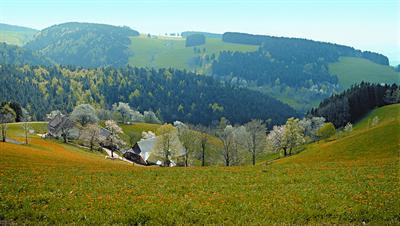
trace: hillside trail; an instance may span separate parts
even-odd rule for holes
[[[6,142],[14,144],[22,144],[24,143],[13,139],[7,138],[6,137]]]

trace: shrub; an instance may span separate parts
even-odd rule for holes
[[[326,123],[318,130],[317,135],[320,139],[326,139],[332,136],[336,133],[336,130],[333,124],[334,123],[328,122],[330,123]]]

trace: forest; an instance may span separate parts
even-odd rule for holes
[[[283,84],[296,88],[304,87],[309,88],[314,85],[328,84],[335,85],[339,82],[335,75],[331,75],[328,70],[328,63],[336,62],[340,56],[353,56],[365,58],[382,65],[388,65],[388,59],[383,55],[367,51],[362,52],[351,47],[328,43],[313,41],[304,39],[276,37],[227,32],[223,36],[223,41],[228,42],[245,44],[260,45],[258,51],[245,53],[241,52],[221,52],[219,56],[212,64],[212,73],[219,77],[238,77],[247,81],[255,83],[258,86],[272,84],[278,81]]]
[[[14,45],[10,45],[5,43],[0,43],[0,64],[7,64],[22,65],[26,64],[35,65],[48,65],[52,64],[52,62],[39,54],[30,50],[20,47]]]
[[[138,111],[153,110],[162,119],[167,122],[179,120],[194,124],[201,124],[208,125],[218,120],[222,117],[226,117],[231,123],[243,123],[255,118],[265,120],[271,119],[274,124],[282,124],[288,118],[299,114],[290,107],[273,98],[255,91],[224,84],[208,76],[204,76],[185,71],[170,69],[155,69],[137,68],[128,66],[122,68],[102,67],[94,69],[86,69],[77,67],[45,66],[25,66],[2,65],[0,69],[0,101],[14,101],[19,103],[30,112],[35,120],[43,120],[46,113],[56,109],[65,112],[70,112],[76,104],[87,103],[103,108],[110,109],[115,102],[127,102]]]
[[[310,114],[314,116],[320,116],[326,118],[328,122],[332,122],[336,127],[344,127],[348,122],[355,123],[375,108],[390,104],[400,103],[400,90],[399,86],[395,84],[389,85],[372,84],[361,82],[363,83],[354,85],[349,89],[339,94],[334,95],[320,103],[318,107],[311,110]]]
[[[47,57],[53,60],[57,63],[65,65],[72,65],[88,67],[94,67],[111,65],[112,66],[123,66],[127,64],[129,54],[128,47],[130,43],[129,37],[140,35],[137,31],[133,30],[128,27],[119,27],[101,24],[79,23],[71,22],[52,26],[43,30],[36,34],[35,39],[27,43],[24,47],[33,51],[36,51],[42,55]]]

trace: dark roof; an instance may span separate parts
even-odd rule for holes
[[[48,125],[53,128],[57,127],[62,121],[62,117],[64,117],[60,114],[57,114],[49,123]]]
[[[137,144],[135,144],[133,148],[128,149],[124,150],[121,151],[122,154],[129,153],[133,153],[138,155],[142,152],[141,151]]]

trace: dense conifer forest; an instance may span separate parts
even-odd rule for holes
[[[400,90],[397,84],[389,85],[385,85],[365,83],[361,83],[353,86],[349,89],[339,94],[333,96],[323,101],[319,104],[318,108],[312,109],[310,113],[315,116],[321,116],[327,119],[327,121],[332,122],[337,127],[344,127],[348,122],[355,123],[363,117],[369,112],[375,108],[390,104],[399,103],[400,101]]]
[[[45,66],[25,66],[2,65],[0,69],[0,101],[14,101],[19,103],[33,114],[33,118],[37,120],[43,120],[46,113],[56,109],[66,112],[70,112],[74,106],[80,103],[89,103],[102,108],[111,108],[112,104],[122,101],[127,103],[141,111],[150,109],[157,113],[164,121],[170,122],[176,120],[181,120],[195,124],[210,124],[224,116],[233,123],[243,123],[255,118],[266,120],[270,119],[276,124],[285,122],[286,118],[298,115],[292,108],[268,96],[255,91],[223,84],[209,76],[204,76],[184,71],[171,69],[151,69],[128,67],[118,69],[110,67],[104,67],[93,69],[86,69],[77,67]]]
[[[129,37],[140,35],[137,31],[133,30],[128,27],[119,27],[101,24],[79,23],[71,22],[52,26],[43,30],[36,34],[35,39],[25,45],[26,48],[37,52],[51,59],[60,64],[67,65],[72,65],[88,67],[109,66],[124,66],[128,63],[129,52],[127,48],[130,43]]]

